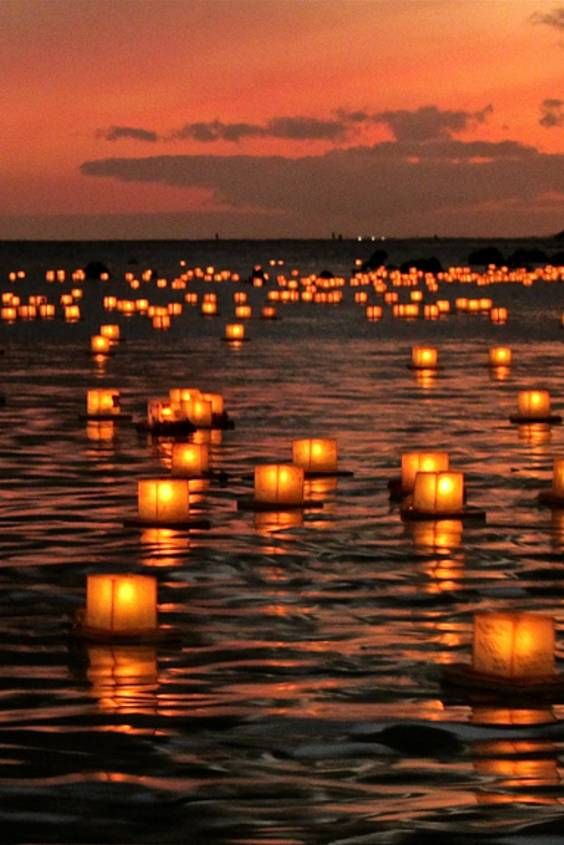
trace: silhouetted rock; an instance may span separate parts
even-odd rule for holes
[[[331,270],[324,269],[318,274],[318,278],[327,279],[332,279],[334,278],[334,274]]]
[[[111,275],[109,268],[102,262],[97,260],[88,262],[84,268],[84,272],[87,279],[99,280],[102,274],[106,274]]]
[[[384,265],[388,257],[388,253],[384,250],[378,248],[368,259],[364,261],[360,268],[364,271],[368,271],[375,270]]]
[[[469,265],[483,265],[485,266],[491,264],[497,266],[501,266],[505,264],[504,256],[498,248],[493,246],[486,247],[480,248],[469,253],[467,260]]]
[[[436,256],[432,256],[427,258],[422,257],[408,260],[402,263],[399,268],[402,273],[407,273],[411,268],[415,267],[416,269],[426,273],[438,273],[443,271],[442,264]]]
[[[553,236],[554,240],[563,241],[564,241],[564,229]]]
[[[556,266],[560,266],[564,265],[564,251],[560,251],[550,256],[549,263]]]
[[[512,268],[523,267],[529,268],[534,265],[546,264],[548,260],[546,253],[542,250],[538,248],[520,248],[511,253],[507,260],[507,265]]]

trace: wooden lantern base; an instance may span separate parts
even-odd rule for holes
[[[221,337],[221,341],[229,344],[238,345],[244,343],[250,342],[251,338],[244,337],[242,338],[231,338]]]
[[[125,632],[114,632],[92,627],[84,624],[85,608],[80,608],[75,612],[70,633],[72,639],[88,643],[114,645],[148,645],[177,640],[179,636],[169,629],[158,627],[154,629],[135,629]]]
[[[436,373],[444,368],[440,365],[416,365],[411,363],[407,365],[407,369],[413,371],[419,372],[423,371],[423,372],[427,371],[429,372]]]
[[[539,504],[545,505],[554,508],[564,508],[564,496],[560,496],[552,492],[552,490],[548,490],[542,491],[538,494],[538,500]]]
[[[229,475],[224,471],[218,471],[210,470],[199,475],[185,475],[171,471],[171,478],[176,479],[182,479],[188,481],[215,481],[221,485],[226,485],[229,480]]]
[[[433,513],[417,510],[412,505],[408,505],[400,509],[400,516],[405,521],[423,521],[456,520],[464,522],[486,522],[486,512],[475,507],[469,506],[465,506],[459,511],[440,511]]]
[[[198,529],[209,530],[211,527],[211,521],[201,518],[191,518],[181,522],[175,521],[160,521],[146,520],[133,517],[125,519],[122,523],[124,527],[151,528],[160,529],[158,528],[183,530],[192,529]]]
[[[290,504],[268,503],[256,501],[253,496],[242,496],[237,499],[237,509],[242,511],[269,512],[312,509],[323,509],[323,503],[318,501],[311,500],[307,500],[299,504]]]
[[[559,673],[545,676],[534,676],[522,679],[497,677],[475,671],[470,664],[460,664],[456,663],[444,667],[442,671],[442,681],[445,686],[469,693],[488,693],[497,697],[510,696],[514,698],[524,697],[559,698],[564,695],[564,675]]]
[[[207,426],[196,425],[187,419],[169,422],[163,422],[150,424],[146,421],[138,422],[134,425],[139,433],[148,433],[157,436],[181,436],[193,433],[198,430],[232,430],[236,427],[233,420],[225,411],[221,414],[213,414],[212,417],[211,425]]]
[[[519,415],[511,415],[509,418],[510,422],[516,424],[527,424],[542,423],[552,425],[558,425],[562,423],[562,416],[553,414],[543,417],[530,417]]]
[[[109,414],[80,414],[78,418],[80,421],[95,422],[130,422],[132,419],[132,415],[120,413],[115,415]]]
[[[402,501],[406,496],[410,495],[409,493],[404,491],[402,487],[401,481],[401,477],[397,476],[389,479],[387,483],[388,488],[389,492],[389,499],[392,501]]]

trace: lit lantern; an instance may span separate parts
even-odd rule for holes
[[[181,411],[177,406],[173,405],[165,398],[158,397],[147,400],[147,422],[149,426],[159,425],[169,423],[177,423],[182,417]]]
[[[186,523],[189,518],[189,487],[187,479],[160,478],[138,479],[138,513],[140,521],[150,524],[179,524]]]
[[[401,455],[401,487],[402,493],[407,494],[412,492],[414,487],[416,474],[419,472],[441,472],[448,471],[449,467],[449,456],[447,452],[408,452]]]
[[[240,304],[235,307],[235,317],[238,319],[248,319],[252,317],[252,309],[250,305],[246,304]]]
[[[275,306],[263,306],[261,310],[261,319],[270,319],[272,320],[277,318],[277,314]]]
[[[490,318],[491,322],[498,324],[503,324],[507,322],[508,318],[508,309],[504,307],[495,307],[490,310]]]
[[[286,464],[271,464],[256,467],[254,475],[254,496],[255,502],[262,504],[290,506],[301,506],[304,502],[304,471],[302,467]]]
[[[382,318],[383,314],[383,310],[382,306],[376,305],[367,305],[365,310],[365,314],[366,318],[370,321],[378,321]]]
[[[90,389],[87,391],[86,406],[86,412],[88,417],[96,417],[119,416],[121,411],[120,406],[120,395],[118,389],[109,389]]]
[[[512,351],[510,347],[497,346],[489,349],[488,358],[490,367],[507,367],[511,365],[512,361]]]
[[[472,668],[475,672],[505,679],[522,680],[554,675],[555,626],[553,618],[530,613],[507,613],[487,612],[474,615],[473,652]]]
[[[411,365],[413,368],[426,369],[435,369],[438,364],[438,351],[435,347],[421,346],[415,346],[412,348],[411,359]]]
[[[307,438],[305,439],[297,439],[292,441],[292,460],[295,465],[302,467],[305,473],[329,473],[337,471],[337,441],[333,439]]]
[[[194,398],[200,397],[201,393],[199,389],[194,387],[183,387],[181,388],[173,388],[169,390],[169,395],[171,404],[179,406],[184,402],[190,401]]]
[[[156,578],[152,576],[128,574],[120,575],[96,574],[87,576],[87,594],[84,627],[90,631],[110,636],[115,635],[137,635],[157,632],[157,614],[156,603],[157,595]]]
[[[218,309],[216,301],[202,301],[200,311],[203,316],[216,316],[218,313]]]
[[[229,323],[231,324],[226,324],[225,329],[224,337],[223,339],[229,342],[242,342],[245,338],[245,328],[243,324],[237,323]]]
[[[222,394],[206,392],[202,394],[201,398],[206,401],[211,403],[213,415],[222,415],[224,412],[224,399]]]
[[[55,316],[55,305],[51,303],[43,303],[39,305],[39,314],[42,319],[53,319]]]
[[[111,350],[111,346],[110,341],[108,338],[101,335],[92,335],[90,341],[90,349],[92,354],[99,355],[109,355]]]
[[[430,472],[418,472],[415,477],[413,493],[413,509],[418,512],[431,514],[452,513],[462,512],[464,497],[464,477],[462,472]]]
[[[173,476],[191,477],[196,478],[201,477],[209,472],[209,452],[207,444],[185,443],[175,443],[172,449],[171,468]]]
[[[553,495],[564,500],[564,458],[554,460],[553,468],[552,489]]]
[[[206,400],[200,397],[196,397],[190,400],[182,402],[182,411],[185,417],[195,426],[201,428],[210,428],[213,422],[212,415],[212,402]]]
[[[119,341],[120,337],[120,326],[116,324],[104,324],[100,326],[99,333],[102,336],[115,343]]]
[[[73,304],[64,307],[64,318],[66,322],[74,323],[79,321],[81,318],[80,306]]]
[[[518,393],[518,412],[519,416],[529,419],[545,419],[550,416],[551,410],[551,401],[549,392],[545,390],[525,390]]]

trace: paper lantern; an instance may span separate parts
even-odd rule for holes
[[[403,493],[406,494],[413,492],[416,474],[419,472],[441,472],[449,470],[449,456],[447,452],[408,452],[401,455],[401,488]]]
[[[435,347],[423,346],[415,346],[412,348],[411,359],[411,364],[413,368],[429,369],[433,369],[437,367],[438,363],[438,351]]]
[[[119,341],[120,337],[120,326],[116,324],[101,324],[99,330],[99,334],[104,337],[105,337],[111,342],[115,343]]]
[[[201,395],[200,389],[193,387],[182,387],[180,388],[173,388],[169,390],[170,403],[179,407],[180,407],[183,402],[189,401]]]
[[[147,422],[149,427],[162,424],[179,422],[182,418],[181,409],[177,406],[172,404],[165,398],[158,397],[147,400]]]
[[[544,419],[550,416],[551,412],[551,399],[548,390],[525,390],[518,393],[518,412],[519,416],[529,419]]]
[[[263,306],[261,310],[261,319],[277,319],[277,312],[275,306]]]
[[[185,443],[175,443],[172,448],[171,467],[173,475],[185,477],[189,478],[192,477],[196,478],[205,475],[209,470],[209,452],[207,444]]]
[[[564,458],[554,459],[553,469],[552,488],[552,494],[564,500]]]
[[[430,472],[418,472],[415,477],[413,493],[413,509],[419,512],[432,514],[455,513],[462,511],[464,498],[464,477],[462,472]]]
[[[305,473],[329,473],[337,470],[337,443],[336,439],[305,438],[307,439],[297,439],[292,441],[292,459],[293,463],[304,469]]]
[[[108,635],[134,635],[155,632],[157,627],[157,616],[156,603],[157,595],[156,578],[152,576],[129,574],[118,575],[96,574],[87,576],[87,594],[84,626],[92,631]]]
[[[511,365],[512,361],[512,352],[511,348],[502,346],[497,346],[489,349],[488,358],[490,367],[507,367]]]
[[[201,394],[201,398],[206,401],[211,403],[213,415],[220,415],[224,413],[224,399],[222,394],[206,392]]]
[[[206,400],[200,397],[196,397],[188,401],[183,401],[181,405],[183,415],[187,419],[196,427],[204,428],[208,428],[212,426],[212,402]]]
[[[286,464],[272,464],[256,467],[254,475],[254,498],[256,502],[263,504],[300,506],[304,501],[304,471],[302,467]]]
[[[250,319],[252,316],[252,307],[247,304],[240,304],[235,307],[234,315],[238,319]]]
[[[230,323],[225,326],[224,340],[231,342],[239,342],[245,339],[245,328],[243,324],[237,323]]]
[[[181,524],[188,522],[190,505],[189,496],[189,487],[187,479],[160,478],[138,479],[138,511],[139,519],[150,524]]]
[[[107,389],[91,389],[87,390],[86,405],[86,412],[89,417],[96,417],[119,416],[121,411],[120,406],[120,394],[118,389]]]
[[[554,671],[555,628],[553,618],[525,612],[506,613],[488,612],[474,615],[473,642],[473,656],[472,667],[474,671],[499,678],[519,680],[552,675]]]
[[[203,316],[216,316],[218,313],[218,309],[216,301],[202,301],[200,311]]]
[[[108,338],[101,335],[92,335],[90,341],[90,348],[92,353],[96,355],[108,355],[110,352],[110,342]]]

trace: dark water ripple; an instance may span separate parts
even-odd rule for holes
[[[549,844],[560,840],[564,702],[525,709],[468,703],[445,695],[438,678],[441,665],[469,659],[471,613],[486,608],[528,608],[556,616],[561,661],[564,587],[564,513],[537,508],[536,493],[549,480],[553,456],[564,454],[562,428],[519,430],[508,422],[518,388],[543,382],[560,402],[564,371],[559,337],[523,342],[528,328],[480,326],[473,334],[458,323],[374,328],[327,309],[312,322],[312,310],[298,308],[270,331],[252,322],[253,342],[234,354],[219,344],[219,324],[206,335],[130,337],[103,370],[85,355],[85,328],[34,347],[27,327],[6,327],[3,386],[9,402],[1,412],[0,571],[0,819],[12,843],[222,843],[254,845],[484,842]],[[168,471],[171,443],[138,435],[131,424],[119,423],[110,439],[97,441],[79,419],[87,387],[100,383],[122,388],[122,406],[141,416],[146,398],[183,382],[223,392],[237,425],[212,444],[213,462],[229,474],[228,486],[208,485],[194,493],[194,503],[211,522],[210,531],[137,530],[122,523],[135,510],[137,477]],[[105,570],[150,572],[158,576],[160,621],[177,633],[177,642],[151,646],[81,646],[68,637],[71,615],[83,604],[86,573]],[[386,480],[397,471],[400,451],[425,445],[445,448],[467,476],[470,502],[488,510],[488,524],[456,527],[437,546],[424,526],[405,526],[387,497]],[[290,458],[292,437],[310,433],[338,437],[342,464],[356,474],[312,491],[326,506],[277,525],[236,509],[236,495],[247,492],[255,462]],[[410,343],[423,333],[439,335],[444,369],[425,386],[405,367]],[[509,339],[516,361],[506,381],[493,381],[484,365],[487,345]]]

